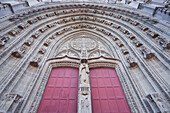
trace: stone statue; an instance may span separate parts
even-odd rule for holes
[[[87,64],[85,63],[84,63],[80,65],[80,73],[79,71],[80,77],[80,84],[85,85],[85,84],[89,84],[89,79],[88,81],[89,73],[89,69]]]
[[[80,80],[79,85],[79,99],[78,99],[80,104],[78,108],[78,113],[92,113],[91,108],[91,95],[90,90],[89,75],[89,71],[88,64],[84,61],[82,61],[86,59],[82,59],[79,70],[79,82]]]

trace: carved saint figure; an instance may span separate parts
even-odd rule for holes
[[[85,84],[89,84],[89,78],[88,80],[89,74],[89,69],[87,64],[85,63],[84,63],[80,65],[80,73],[79,71],[80,75],[80,84],[83,84],[81,85]]]

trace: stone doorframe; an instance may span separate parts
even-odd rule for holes
[[[48,81],[50,74],[52,70],[52,68],[63,67],[67,67],[76,68],[78,69],[80,65],[80,59],[78,58],[73,58],[68,56],[64,56],[62,57],[52,58],[47,60],[45,64],[41,74],[43,77],[43,78],[40,84],[35,97],[34,98],[34,102],[33,100],[32,106],[29,111],[33,113],[37,113],[35,112],[37,111],[42,98],[43,94],[45,90],[46,85]],[[127,84],[125,79],[123,75],[122,74],[121,70],[122,66],[120,60],[118,59],[111,58],[107,58],[103,56],[96,58],[88,59],[88,63],[89,69],[96,68],[114,68],[116,71],[120,82],[126,98],[129,106],[132,112],[136,112],[140,110],[137,107],[137,105],[133,98],[132,93],[131,91],[130,93],[129,86]]]

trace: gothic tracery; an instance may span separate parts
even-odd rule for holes
[[[170,79],[169,75],[170,71],[169,66],[169,52],[170,48],[169,35],[169,24],[148,16],[133,10],[129,8],[121,7],[115,5],[111,6],[107,4],[103,5],[96,3],[70,3],[66,5],[61,3],[40,6],[34,9],[29,9],[23,12],[0,20],[0,73],[0,101],[2,101],[0,108],[1,112],[36,112],[52,69],[56,67],[73,67],[79,69],[79,84],[78,107],[79,113],[92,113],[90,81],[89,80],[89,69],[106,67],[115,69],[117,73],[123,89],[131,111],[135,113],[142,112],[169,112],[169,91]]]

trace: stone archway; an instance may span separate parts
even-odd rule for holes
[[[160,112],[168,111],[169,87],[169,41],[168,25],[161,21],[146,15],[145,14],[126,7],[114,5],[93,3],[70,3],[66,4],[62,3],[55,3],[41,6],[26,11],[20,14],[1,19],[0,28],[0,59],[1,57],[0,64],[0,100],[1,101],[0,110],[7,112],[36,112],[51,71],[52,67],[74,67],[79,68],[81,56],[83,54],[88,54],[88,62],[89,68],[107,67],[114,67],[114,62],[119,62],[115,68],[116,71],[129,105],[132,112],[147,112],[151,111],[155,112],[162,111]],[[76,48],[71,47],[70,42],[76,37],[76,33],[83,33],[91,35],[92,40],[90,41],[97,40],[98,45],[94,49],[83,52]],[[83,40],[87,40],[82,35]],[[68,45],[62,48],[62,45]],[[87,46],[79,46],[82,47],[89,47]]]

